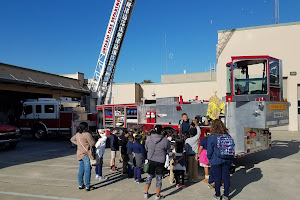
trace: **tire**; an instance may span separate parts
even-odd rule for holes
[[[39,140],[44,140],[46,138],[47,134],[45,129],[41,127],[38,127],[34,129],[32,133],[34,139]]]

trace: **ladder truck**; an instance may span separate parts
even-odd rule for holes
[[[98,127],[98,115],[96,111],[96,105],[100,105],[104,104],[107,94],[113,80],[116,66],[119,55],[124,39],[136,0],[115,0],[109,21],[96,67],[90,90],[90,97],[88,97],[82,101],[72,101],[72,99],[65,97],[61,97],[60,100],[52,99],[46,99],[42,98],[38,99],[30,99],[23,103],[23,112],[20,118],[20,130],[25,132],[30,131],[35,139],[40,140],[46,138],[48,134],[62,135],[63,134],[72,135],[76,134],[76,128],[83,121],[89,124],[91,131],[95,132]]]
[[[104,105],[106,97],[113,80],[117,62],[124,39],[129,23],[135,4],[136,0],[115,0],[115,1],[110,18],[104,38],[102,46],[96,66],[90,90],[91,92],[91,99],[89,107],[91,112],[96,112],[96,105]]]
[[[232,61],[226,65],[227,71],[227,84],[226,103],[224,121],[236,143],[236,157],[242,157],[248,154],[264,150],[272,147],[271,140],[271,134],[268,128],[287,125],[289,122],[289,103],[283,100],[282,67],[281,60],[266,55],[264,56],[238,56],[232,57]],[[91,99],[95,100],[90,102],[90,109],[97,113],[97,122],[98,128],[105,129],[105,116],[106,116],[104,103],[109,89],[111,87],[118,58],[133,10],[135,4],[135,0],[115,0],[114,5],[99,56],[91,86]],[[176,127],[178,121],[178,117],[184,112],[188,113],[191,118],[197,115],[205,116],[209,104],[201,102],[185,104],[181,101],[171,101],[162,99],[159,103],[147,105],[143,104],[133,105],[107,105],[112,111],[112,125],[116,128],[115,117],[115,108],[120,109],[121,106],[125,109],[118,113],[118,118],[124,121],[126,126],[126,114],[130,109],[137,110],[132,113],[136,118],[127,119],[127,125],[129,119],[144,127],[152,128],[157,124],[162,125],[166,128]],[[149,113],[151,116],[151,121],[149,118]],[[123,116],[125,120],[121,119]]]

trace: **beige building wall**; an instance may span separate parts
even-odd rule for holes
[[[184,101],[187,101],[193,99],[198,96],[200,100],[207,100],[214,94],[213,92],[217,90],[217,81],[210,81],[208,82],[197,82],[175,83],[166,84],[160,83],[139,84],[135,83],[126,83],[122,84],[114,83],[112,89],[112,97],[111,104],[137,103],[141,101],[143,97],[149,100],[155,100],[156,98],[169,97],[178,97],[182,94]],[[107,98],[108,99],[110,94],[109,94]]]
[[[300,68],[299,64],[300,50],[300,22],[292,23],[273,25],[240,29],[236,29],[225,47],[219,57],[217,65],[217,77],[218,93],[224,95],[226,94],[226,76],[223,75],[226,74],[226,63],[231,61],[231,56],[269,55],[282,60],[283,68],[283,76],[287,78],[286,82],[288,86],[286,95],[288,101],[292,104],[289,110],[290,114],[290,119],[289,130],[294,131],[298,131],[298,110],[297,87],[300,82]],[[218,37],[220,43],[225,41],[221,41],[222,35],[227,33],[223,31],[219,31]],[[297,72],[297,76],[290,76],[291,71]]]
[[[213,91],[217,91],[217,85],[216,81],[211,81],[207,82],[187,82],[183,83],[163,84],[164,83],[158,84],[153,83],[151,84],[141,84],[141,86],[143,90],[144,97],[149,100],[153,100],[157,98],[168,97],[177,97],[181,95],[183,96],[184,101],[189,101],[187,100],[195,99],[196,96],[198,96],[200,100],[207,100],[213,95]],[[152,95],[154,94],[155,96]]]
[[[141,100],[140,93],[141,95],[140,86],[136,83],[114,83],[112,86],[111,90],[112,92],[109,91],[107,95],[106,104],[125,104],[140,102]],[[111,98],[111,102],[109,103],[109,98]]]
[[[161,77],[161,83],[180,83],[184,82],[191,81],[191,80],[196,82],[196,81],[200,82],[207,81],[211,81],[216,80],[216,73],[214,70],[213,72],[209,72],[193,73],[181,74],[163,75]]]

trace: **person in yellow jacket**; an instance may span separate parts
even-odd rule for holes
[[[211,97],[210,96],[207,112],[207,116],[209,116],[212,120],[219,119],[219,117],[220,113],[225,114],[225,103],[215,95]]]

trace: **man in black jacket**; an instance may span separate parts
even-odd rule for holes
[[[128,159],[127,148],[128,138],[129,134],[127,130],[124,130],[122,135],[119,138],[119,143],[121,147],[121,155],[123,162],[123,174],[127,174],[128,172]]]
[[[110,164],[111,168],[111,171],[116,171],[117,169],[115,165],[115,160],[117,152],[118,150],[119,152],[119,146],[118,137],[116,136],[117,132],[117,129],[116,128],[112,128],[111,131],[110,143],[111,149],[111,160]]]

